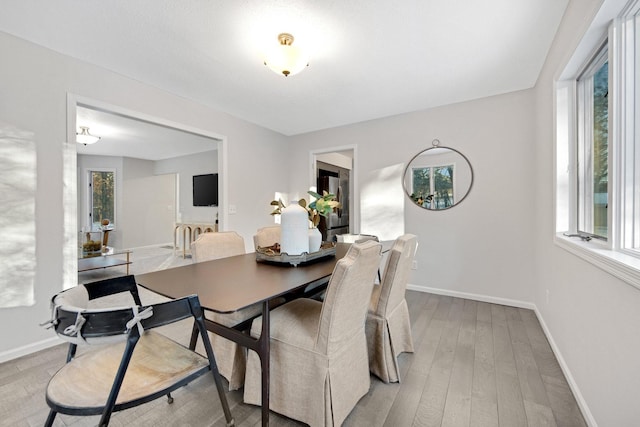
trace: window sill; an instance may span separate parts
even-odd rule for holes
[[[554,240],[556,245],[579,257],[636,288],[640,290],[640,259],[624,253],[605,248],[601,243],[592,240],[588,242],[565,236],[561,233],[557,233]]]

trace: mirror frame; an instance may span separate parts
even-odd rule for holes
[[[474,183],[474,171],[471,163],[467,157],[459,151],[453,148],[440,145],[440,141],[437,139],[432,140],[432,147],[427,148],[419,152],[410,159],[405,168],[402,177],[402,184],[405,194],[409,199],[413,205],[428,211],[444,211],[452,208],[462,203],[471,191]],[[440,209],[431,209],[417,204],[413,199],[405,182],[407,173],[413,161],[426,152],[435,149],[447,149],[456,153],[462,157],[466,162],[470,171],[470,181],[469,186],[462,198],[450,206]]]

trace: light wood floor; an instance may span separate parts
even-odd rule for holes
[[[416,352],[399,356],[402,384],[384,384],[373,376],[369,393],[362,398],[345,422],[344,426],[500,426],[505,427],[528,426],[586,426],[575,400],[536,318],[531,310],[522,309],[412,291],[408,291],[407,296],[412,322],[412,330]],[[46,385],[52,374],[64,364],[67,346],[60,345],[0,365],[0,426],[42,426],[49,410],[44,399]],[[226,426],[212,379],[206,375],[174,393],[175,403],[169,404],[162,398],[139,407],[114,414],[110,426]],[[227,394],[237,426],[260,426],[260,408],[242,403],[242,392],[236,391]],[[95,426],[99,417],[73,417],[58,415],[54,426]],[[164,330],[167,335],[185,344],[188,340],[191,323],[179,323]],[[296,426],[300,423],[272,413],[270,421],[272,426]],[[153,303],[159,298],[142,289],[141,296],[143,303]]]

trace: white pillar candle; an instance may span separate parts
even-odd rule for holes
[[[281,253],[286,253],[289,255],[298,255],[309,252],[308,223],[309,225],[307,210],[296,203],[292,203],[291,205],[281,210]]]

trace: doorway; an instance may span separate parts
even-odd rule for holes
[[[146,125],[194,136],[207,141],[211,146],[211,150],[217,150],[217,171],[219,175],[219,206],[226,206],[227,198],[227,142],[224,136],[175,122],[94,100],[71,94],[67,96],[67,142],[65,146],[63,164],[63,179],[65,190],[63,195],[65,240],[63,247],[64,255],[63,280],[65,287],[77,285],[77,265],[78,211],[78,168],[75,135],[78,128],[77,118],[79,109],[85,109],[98,113],[138,122]],[[219,229],[224,229],[227,220],[226,209],[221,208],[218,215]]]
[[[360,227],[359,201],[359,193],[357,168],[358,164],[357,149],[357,145],[349,145],[347,146],[333,147],[310,151],[310,158],[311,169],[310,178],[310,185],[320,193],[324,189],[321,180],[329,181],[333,177],[337,177],[338,186],[340,183],[340,176],[342,176],[342,183],[347,182],[346,192],[348,201],[348,205],[346,209],[346,218],[340,218],[335,226],[336,229],[334,233],[329,232],[329,236],[323,235],[323,239],[331,239],[336,232],[357,233]],[[345,182],[345,175],[348,177]],[[345,214],[342,210],[341,214]]]

